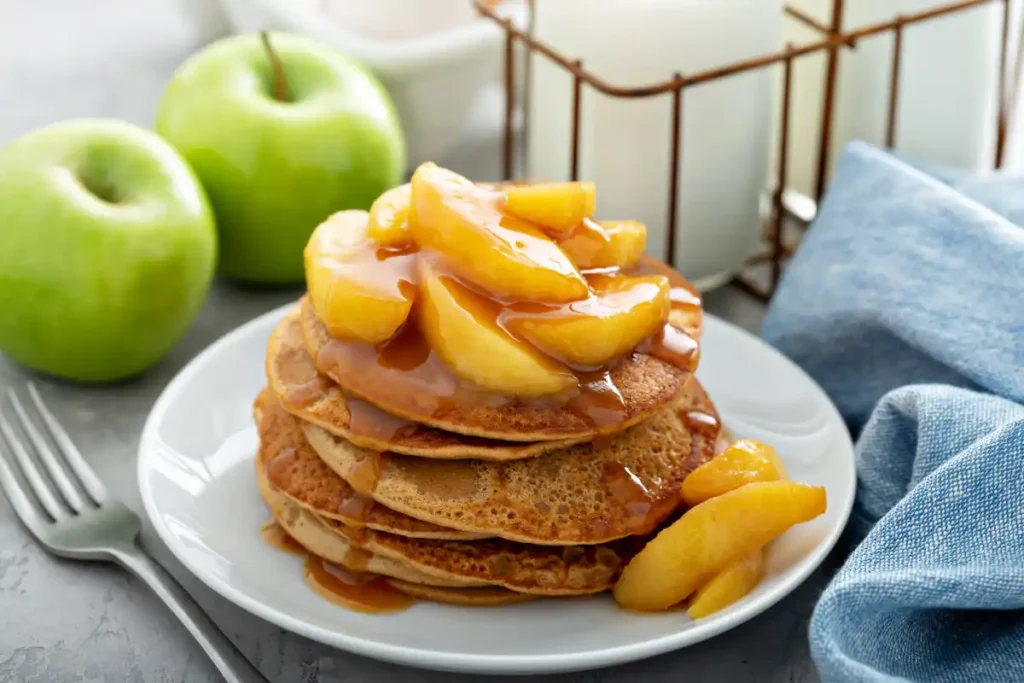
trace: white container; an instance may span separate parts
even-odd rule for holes
[[[994,3],[904,28],[895,144],[898,149],[928,161],[971,170],[989,169],[993,163],[997,124],[997,95],[1002,16],[1001,3]],[[891,33],[859,41],[858,50],[841,55],[836,147],[852,139],[884,143],[893,43]],[[854,27],[889,19],[897,13],[911,13],[935,7],[935,0],[860,0],[848,3],[844,25]]]
[[[998,69],[1002,24],[1002,3],[992,3],[903,28],[895,148],[924,160],[970,170],[983,170],[992,167],[996,136]],[[856,50],[841,49],[828,170],[832,168],[845,144],[854,139],[881,145],[885,143],[893,46],[891,31],[858,41]],[[797,61],[794,97],[790,177],[792,187],[811,194],[817,170],[825,58],[822,54]],[[843,28],[847,30],[936,7],[940,0],[851,0],[844,5]],[[830,23],[833,0],[795,0],[792,4],[826,24]],[[822,39],[820,35],[787,19],[786,39],[804,43]]]
[[[683,96],[683,138],[674,261],[685,275],[705,289],[725,281],[758,246],[760,237],[760,199],[767,183],[775,73],[764,69],[688,88]],[[628,3],[612,0],[537,0],[536,35],[567,56],[582,59],[586,68],[614,85],[633,86],[668,80],[674,72],[693,73],[778,49],[782,18],[780,2],[773,0],[634,0]],[[670,164],[671,95],[645,99],[613,99],[584,86],[581,114],[579,178],[594,180],[598,186],[597,213],[603,219],[636,218],[648,227],[647,253],[665,259]],[[572,78],[542,56],[533,56],[526,175],[534,179],[566,179],[569,175]]]
[[[502,61],[505,43],[504,31],[490,20],[476,16],[470,0],[239,0],[222,0],[235,31],[281,30],[305,34],[329,42],[372,69],[385,85],[396,105],[406,134],[410,167],[427,160],[441,163],[456,146],[479,98],[486,97],[486,90],[503,87]],[[518,2],[502,4],[499,8],[520,27],[525,25],[525,6]]]

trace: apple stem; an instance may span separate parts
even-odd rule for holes
[[[292,97],[286,76],[282,61],[272,46],[268,30],[264,30],[260,32],[261,38],[274,74],[275,86],[275,98],[283,102],[288,102],[292,101]]]

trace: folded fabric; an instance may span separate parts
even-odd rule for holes
[[[928,168],[858,142],[845,150],[817,217],[784,276],[763,324],[762,337],[802,366],[832,397],[857,439],[858,496],[846,538],[857,545],[816,606],[809,626],[812,654],[824,681],[1024,681],[1024,228],[1024,176],[1000,173],[975,176]]]

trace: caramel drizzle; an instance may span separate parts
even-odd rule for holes
[[[304,575],[307,585],[323,598],[336,605],[364,613],[386,613],[404,610],[415,603],[415,599],[394,587],[386,578],[366,571],[371,557],[364,549],[352,546],[345,558],[347,568],[327,561],[308,552],[289,535],[277,522],[272,520],[261,527],[261,537],[268,545],[288,554],[305,556]]]
[[[292,538],[276,521],[272,519],[261,527],[261,537],[263,541],[272,547],[289,554],[304,555],[306,550]]]
[[[359,612],[379,614],[400,611],[408,608],[415,602],[413,598],[393,587],[385,578],[376,575],[350,571],[310,554],[305,561],[304,574],[307,585],[322,597],[334,604]]]
[[[717,451],[719,435],[723,432],[721,421],[717,413],[693,409],[681,411],[680,416],[691,431],[691,452],[688,465],[691,469],[711,459]]]
[[[429,415],[438,419],[480,406],[500,406],[513,404],[527,410],[540,407],[564,406],[597,430],[618,424],[626,417],[621,392],[614,382],[609,367],[597,370],[574,368],[578,388],[563,395],[537,398],[515,398],[488,391],[458,377],[430,346],[419,329],[414,315],[390,340],[375,346],[351,340],[332,338],[318,351],[317,366],[340,376],[352,378],[350,385],[377,403],[404,406],[409,413]],[[688,372],[692,371],[697,362],[699,344],[685,332],[667,323],[660,332],[640,346],[637,351],[651,354],[660,360]],[[398,418],[381,419],[379,415],[369,416],[370,410],[355,402],[352,431],[386,441],[416,426]],[[698,294],[677,285],[673,290],[673,308],[680,309],[700,305]],[[502,309],[494,303],[494,310],[489,312],[496,320]],[[361,424],[358,412],[362,410],[368,419]],[[661,270],[648,268],[639,271],[660,274]],[[686,283],[676,274],[674,280]]]
[[[663,490],[661,481],[645,483],[639,475],[620,462],[611,461],[604,463],[602,475],[604,486],[613,501],[619,504],[626,512],[625,528],[630,535],[640,535],[650,533],[658,524],[678,506],[678,497],[672,492],[668,495],[659,496],[655,493]]]

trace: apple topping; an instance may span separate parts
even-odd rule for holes
[[[424,259],[420,264],[421,287],[423,296],[420,322],[424,334],[430,345],[456,374],[485,388],[511,395],[532,396],[556,393],[572,388],[578,382],[572,372],[527,345],[520,344],[499,326],[496,319],[501,307],[473,292],[450,276],[440,273]]]
[[[369,212],[367,233],[370,239],[383,246],[392,247],[398,247],[409,244],[411,240],[407,221],[410,207],[411,193],[411,186],[407,183],[384,192],[372,205]]]
[[[670,283],[665,276],[627,277],[592,276],[588,278],[593,291],[587,299],[559,306],[527,305],[510,305],[503,310],[499,319],[502,325],[517,337],[525,339],[549,355],[576,367],[597,368],[629,352],[661,329],[668,319],[671,306]]]
[[[571,182],[518,187],[480,185],[448,170],[427,162],[416,169],[409,183],[383,192],[367,211],[342,211],[331,216],[312,236],[305,251],[308,288],[312,305],[332,336],[379,345],[400,333],[415,341],[455,380],[508,396],[533,397],[572,393],[590,371],[605,371],[619,359],[636,350],[690,372],[696,364],[701,311],[699,298],[687,289],[685,281],[667,266],[654,267],[642,260],[647,229],[637,221],[594,221],[594,184]],[[385,346],[378,346],[378,361],[382,360]]]
[[[447,257],[460,275],[495,296],[510,299],[565,302],[587,298],[587,284],[572,262],[554,241],[529,222],[505,214],[500,207],[501,194],[488,191],[457,174],[426,162],[416,170],[411,180],[413,208],[409,227],[414,239],[421,247],[434,250]]]
[[[368,212],[358,210],[348,210],[335,213],[315,230],[304,251],[307,287],[312,305],[332,336],[376,343],[389,339],[408,317],[416,295],[415,278],[415,254],[404,250],[388,250],[368,237]]]
[[[644,224],[634,220],[612,221],[596,221],[585,218],[568,232],[558,238],[558,245],[580,269],[621,268],[629,268],[636,265],[645,248],[646,236],[646,228]]]
[[[554,233],[564,233],[594,214],[596,199],[596,188],[593,182],[563,182],[516,186],[508,189],[505,193],[503,208],[508,213],[536,224],[542,228]]]

